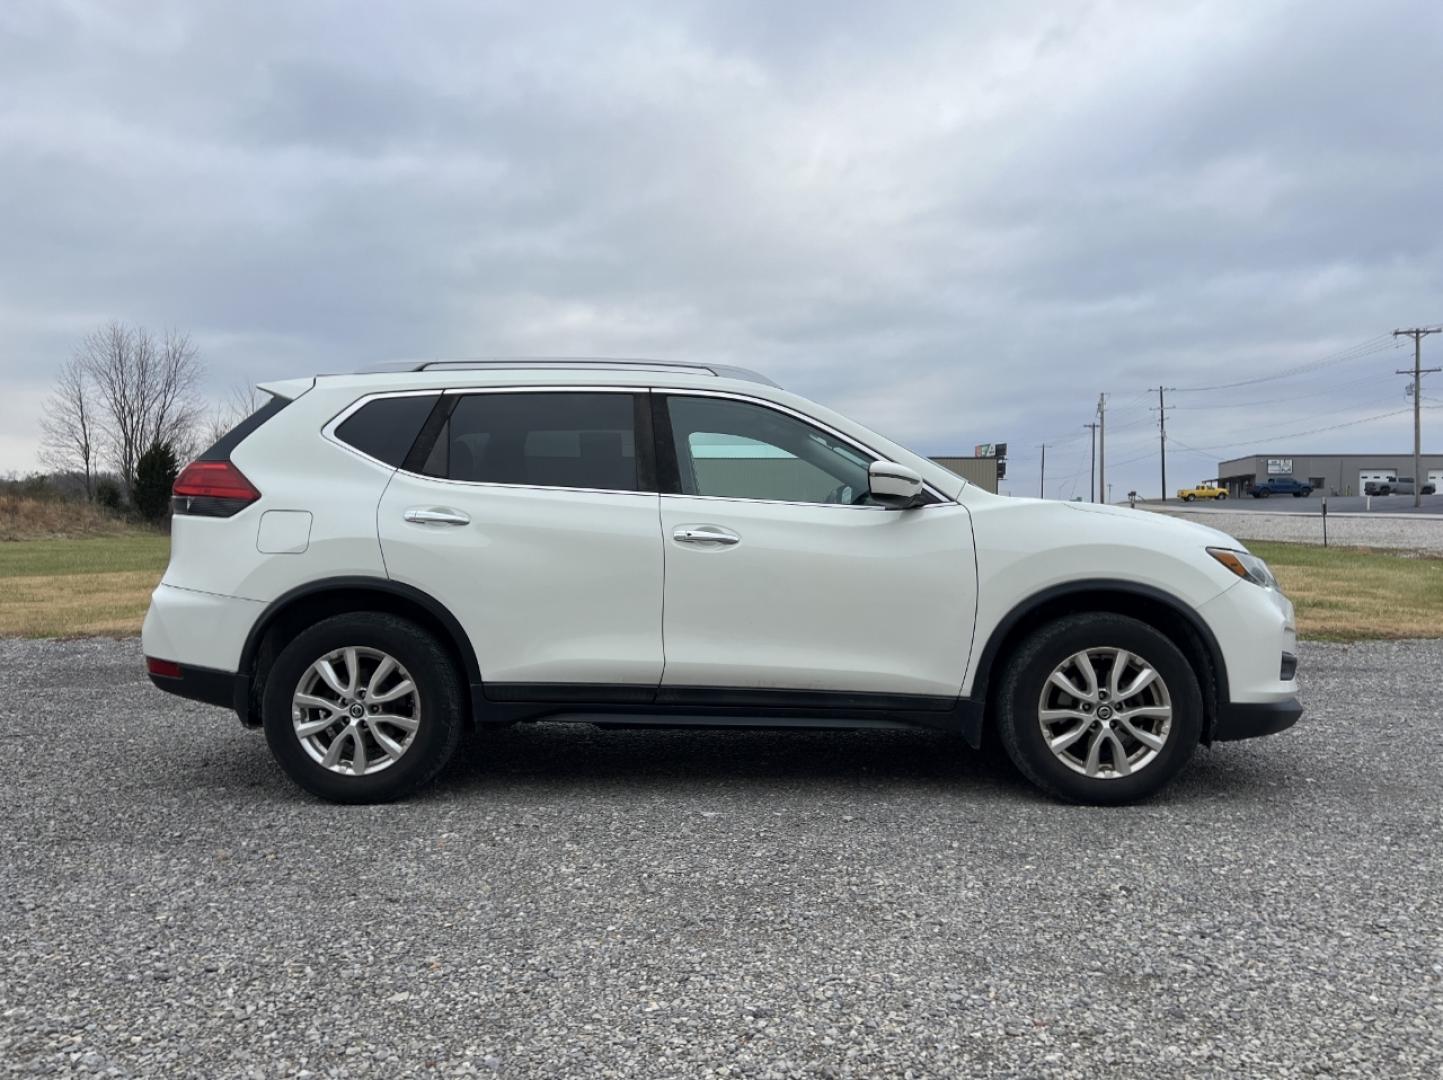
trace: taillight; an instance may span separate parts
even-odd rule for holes
[[[182,671],[180,666],[177,662],[151,657],[146,657],[147,670],[150,675],[169,678],[182,678]]]
[[[179,474],[173,487],[172,509],[174,513],[228,518],[260,498],[260,493],[230,460],[212,461],[198,460],[191,463]]]

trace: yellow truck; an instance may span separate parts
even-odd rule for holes
[[[1177,497],[1183,501],[1190,502],[1196,499],[1208,499],[1220,501],[1227,499],[1227,491],[1211,480],[1202,481],[1190,488],[1183,488],[1178,490]]]

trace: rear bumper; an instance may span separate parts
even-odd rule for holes
[[[179,677],[149,673],[150,680],[159,689],[178,696],[230,709],[237,709],[237,702],[244,701],[246,680],[235,673],[197,666],[181,664]]]
[[[1296,697],[1285,700],[1265,703],[1226,703],[1220,707],[1212,732],[1212,741],[1233,741],[1278,733],[1292,726],[1302,715],[1303,709]]]

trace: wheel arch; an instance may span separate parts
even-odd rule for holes
[[[252,627],[243,646],[236,683],[234,708],[244,724],[258,727],[260,720],[260,703],[269,669],[280,649],[280,643],[309,626],[334,615],[361,612],[383,612],[408,619],[429,630],[449,652],[467,683],[474,688],[483,682],[474,648],[459,621],[443,603],[418,588],[388,579],[365,576],[345,576],[317,580],[288,591],[271,602]]]
[[[1215,636],[1193,607],[1174,595],[1148,585],[1109,579],[1087,579],[1053,585],[1020,601],[994,627],[979,656],[970,696],[985,704],[984,715],[993,715],[1000,664],[1025,637],[1041,626],[1065,615],[1105,612],[1135,618],[1163,634],[1179,648],[1197,670],[1204,704],[1203,744],[1210,743],[1220,703],[1229,700],[1226,664]]]

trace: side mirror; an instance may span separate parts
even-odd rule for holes
[[[869,494],[878,504],[895,509],[905,509],[916,504],[922,492],[923,479],[917,472],[903,465],[888,461],[873,461],[869,467]]]

